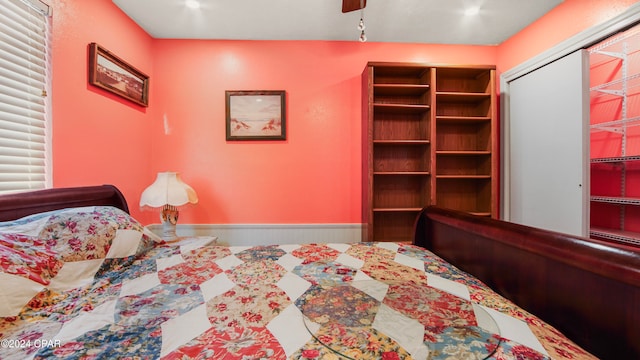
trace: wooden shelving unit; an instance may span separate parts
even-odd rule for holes
[[[423,207],[432,204],[466,211],[480,215],[496,217],[497,213],[498,175],[496,128],[495,68],[491,66],[468,67],[458,66],[433,66],[426,64],[402,63],[368,63],[363,74],[363,222],[369,225],[363,235],[363,241],[390,241],[411,242],[415,217]]]

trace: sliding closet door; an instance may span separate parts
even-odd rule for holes
[[[589,183],[588,179],[589,137],[589,103],[588,56],[584,50],[579,50],[510,82],[509,124],[508,128],[509,144],[509,185],[510,191],[509,220],[523,224],[583,236],[588,234],[588,205]]]

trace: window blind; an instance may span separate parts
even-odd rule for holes
[[[50,184],[50,140],[48,136],[48,121],[50,105],[47,96],[50,87],[49,44],[50,22],[48,5],[36,0],[2,0],[0,4],[0,194],[4,193],[47,188]]]

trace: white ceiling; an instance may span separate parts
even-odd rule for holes
[[[336,40],[357,41],[360,34],[356,28],[361,16],[361,11],[341,13],[341,0],[200,0],[201,6],[196,10],[188,8],[184,5],[185,0],[112,0],[116,5],[154,38],[195,39],[302,40]],[[369,42],[435,43],[447,44],[498,45],[558,5],[563,0],[368,0],[364,11],[365,31]],[[473,5],[479,6],[479,13],[475,16],[464,15],[465,8]]]

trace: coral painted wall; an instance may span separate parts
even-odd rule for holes
[[[200,204],[181,212],[181,223],[360,223],[360,131],[360,75],[368,61],[396,61],[462,64],[495,64],[504,71],[566,38],[627,8],[632,1],[607,1],[606,7],[598,1],[566,0],[546,16],[500,46],[475,46],[306,41],[224,41],[151,39],[109,0],[50,0],[54,8],[53,33],[53,183],[55,187],[111,183],[122,189],[130,204],[133,215],[144,223],[157,222],[157,214],[139,212],[137,205],[141,191],[153,181],[157,171],[177,171],[199,194]],[[266,142],[226,142],[224,90],[287,90],[287,140]],[[87,84],[87,44],[97,42],[150,76],[150,103],[148,108],[140,107]]]
[[[154,100],[151,116],[153,144],[152,161],[154,171],[177,170],[197,191],[201,200],[196,210],[183,212],[186,221],[200,223],[359,223],[361,214],[361,112],[361,74],[368,61],[417,61],[435,63],[464,63],[495,64],[495,47],[308,41],[234,41],[156,40],[153,51],[159,55],[155,61],[156,85],[162,90]],[[252,142],[225,141],[225,90],[287,90],[287,141]]]
[[[143,187],[147,185],[150,166],[151,139],[148,134],[151,127],[149,120],[149,110],[88,84],[88,43],[96,42],[153,78],[153,39],[141,29],[109,0],[80,1],[76,0],[48,0],[53,9],[52,42],[53,83],[52,88],[52,147],[53,183],[54,187],[113,184],[122,190],[133,209],[137,208],[137,199]],[[151,80],[151,97],[154,97],[155,86]]]
[[[500,72],[504,72],[560,43],[565,40],[593,26],[604,22],[620,14],[639,0],[564,0],[561,4],[533,23],[498,46],[498,68]]]

